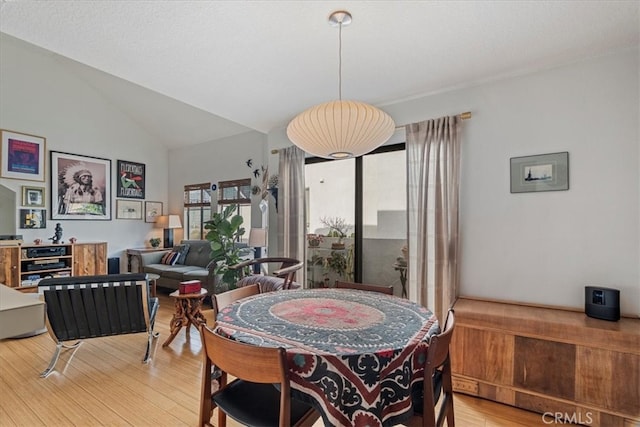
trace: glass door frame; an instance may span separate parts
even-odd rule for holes
[[[378,154],[397,151],[401,151],[406,149],[406,143],[401,143],[386,145],[382,146],[371,152],[360,157],[355,158],[355,167],[353,179],[355,180],[355,188],[354,219],[355,217],[354,232],[355,236],[354,241],[354,279],[357,283],[362,281],[363,271],[362,269],[363,249],[362,241],[363,237],[363,203],[364,199],[363,188],[363,157],[372,154]],[[305,158],[305,165],[333,161],[329,159],[315,157]],[[308,195],[305,191],[305,205],[308,204]]]

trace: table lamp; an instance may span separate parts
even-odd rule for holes
[[[156,222],[156,228],[164,228],[164,233],[163,237],[164,243],[164,248],[172,248],[174,244],[173,241],[173,230],[182,228],[180,217],[177,215],[162,215],[164,216],[159,216]]]
[[[262,258],[262,248],[267,246],[267,229],[263,228],[251,228],[249,233],[249,237],[248,246],[254,248],[254,258]],[[260,266],[256,264],[254,267],[254,273],[258,274],[260,271]]]

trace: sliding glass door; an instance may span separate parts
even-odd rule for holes
[[[401,250],[406,241],[406,167],[404,144],[383,147],[371,153],[356,159],[326,161],[322,159],[307,159],[305,170],[306,194],[307,256],[307,287],[331,287],[337,279],[384,285],[394,285],[396,295],[402,295],[401,277],[405,273]],[[336,221],[346,224],[343,230],[332,228]]]
[[[406,165],[405,150],[370,154],[362,157],[362,222],[361,255],[358,259],[363,283],[386,285],[394,285],[396,295],[402,295],[401,273],[406,271],[401,249],[406,242],[407,231],[406,218]]]

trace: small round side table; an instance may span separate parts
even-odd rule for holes
[[[161,277],[157,274],[151,273],[147,273],[147,276],[149,281],[151,285],[151,297],[155,297],[157,296],[156,291],[157,285],[156,281]]]
[[[176,290],[169,295],[175,299],[175,312],[170,323],[170,335],[167,340],[163,343],[163,348],[169,345],[183,326],[185,327],[186,339],[189,340],[190,326],[194,325],[197,329],[201,324],[206,323],[206,319],[201,311],[202,303],[208,292],[204,287],[199,293],[181,294]]]

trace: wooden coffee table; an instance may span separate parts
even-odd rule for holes
[[[206,323],[206,317],[201,313],[202,302],[208,292],[204,287],[199,293],[181,294],[176,290],[169,295],[175,299],[175,312],[170,323],[170,329],[171,333],[167,340],[163,343],[163,347],[168,346],[173,340],[182,327],[185,327],[186,338],[189,340],[190,325],[194,325],[197,329],[201,324]]]

